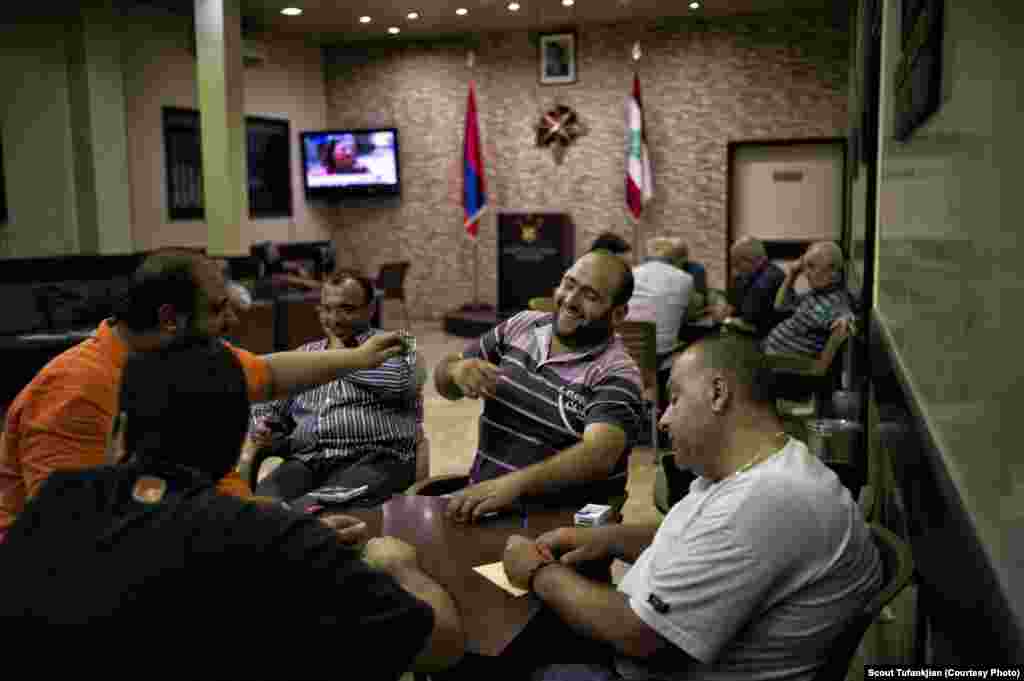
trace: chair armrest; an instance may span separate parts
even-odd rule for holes
[[[727,317],[722,323],[727,327],[734,328],[742,332],[750,334],[756,334],[757,330],[755,327],[739,317]]]
[[[819,358],[815,358],[793,354],[773,354],[767,356],[767,366],[773,371],[786,374],[793,374],[814,377],[824,376],[829,366],[821,362]]]
[[[466,486],[469,481],[468,475],[449,474],[429,477],[414,484],[406,490],[405,494],[410,495],[435,496],[440,496],[458,491]]]

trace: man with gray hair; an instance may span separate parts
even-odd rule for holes
[[[633,270],[634,282],[634,291],[629,303],[630,308],[637,310],[645,309],[650,311],[656,323],[657,347],[660,369],[663,362],[665,370],[670,368],[669,354],[676,343],[680,326],[685,318],[690,296],[694,286],[694,278],[682,268],[687,256],[687,248],[681,239],[675,237],[659,236],[647,241],[648,256]]]
[[[792,315],[773,329],[763,342],[763,350],[769,354],[794,354],[816,358],[822,351],[834,329],[841,328],[845,332],[850,331],[855,312],[855,301],[845,288],[843,280],[843,253],[835,242],[818,242],[811,245],[802,257],[786,266],[784,280],[775,298],[775,309],[782,312],[792,311]],[[811,289],[799,296],[792,291],[795,280],[803,272]]]
[[[733,280],[728,290],[728,303],[713,307],[712,316],[715,320],[734,325],[762,339],[783,316],[775,310],[774,303],[777,292],[785,277],[784,271],[768,260],[764,244],[756,237],[746,236],[734,242],[729,254]]]
[[[656,380],[658,391],[657,405],[659,415],[667,406],[667,384],[671,366],[673,350],[676,346],[681,326],[686,319],[691,297],[694,293],[695,278],[684,269],[689,250],[679,237],[658,236],[647,240],[647,256],[641,264],[633,269],[635,288],[629,303],[630,314],[627,319],[644,320],[654,320],[656,329]]]

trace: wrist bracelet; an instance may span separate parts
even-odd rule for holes
[[[542,569],[551,565],[559,564],[559,560],[544,560],[532,569],[529,574],[527,582],[527,590],[530,592],[534,592],[534,586],[535,578]]]

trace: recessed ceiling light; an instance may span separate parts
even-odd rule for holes
[[[464,15],[468,14],[468,10],[465,8],[459,8],[456,10],[456,14],[460,16],[464,16]]]
[[[400,33],[401,29],[398,27],[393,26],[388,28],[388,32],[391,34],[396,34]]]
[[[419,13],[415,12],[409,12],[407,15],[407,19],[412,20],[416,20],[420,17]]]
[[[562,0],[562,5],[566,7],[570,7],[574,5],[574,0]]]
[[[698,2],[692,2],[688,5],[691,10],[695,10],[700,8],[700,3]]]
[[[510,11],[514,12],[518,11],[521,7],[521,5],[517,2],[510,2],[507,7]]]
[[[281,10],[281,14],[288,16],[296,16],[301,15],[303,10],[299,8],[293,7],[288,7]]]
[[[373,20],[370,16],[365,16],[365,15],[360,17],[359,21],[364,24],[369,23]]]

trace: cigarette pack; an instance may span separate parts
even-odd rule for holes
[[[607,505],[595,504],[587,504],[575,513],[575,525],[583,527],[594,527],[603,525],[610,521],[612,513],[611,507]]]

